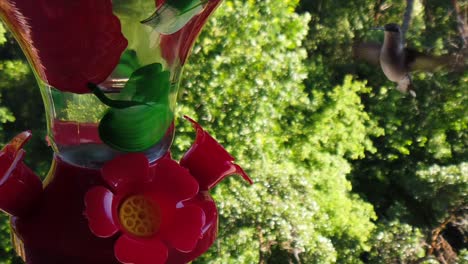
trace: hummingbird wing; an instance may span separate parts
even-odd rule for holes
[[[368,62],[377,66],[381,65],[380,64],[379,58],[380,56],[381,44],[377,43],[370,42],[368,43],[359,43],[354,45],[353,48],[353,54],[356,59],[360,60],[364,60]]]
[[[431,55],[420,52],[413,49],[405,48],[406,59],[406,65],[408,65],[408,71],[421,71],[432,72],[440,70],[461,71],[466,70],[467,67],[466,60],[462,55],[443,55],[439,56]]]

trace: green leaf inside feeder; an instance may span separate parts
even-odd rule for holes
[[[114,71],[115,74],[120,77],[130,77],[133,72],[140,67],[137,56],[135,50],[126,50],[122,55],[118,64]]]
[[[133,101],[144,102],[165,102],[168,100],[170,87],[170,71],[163,71],[161,63],[154,63],[138,69],[133,73],[120,94],[121,98],[129,98]]]
[[[177,0],[168,0],[170,1],[166,1],[165,3],[177,9],[181,14],[188,12],[197,7],[201,6],[207,2],[206,0],[181,0],[183,1]]]
[[[105,104],[111,107],[104,115],[99,125],[99,134],[102,141],[111,147],[118,150],[126,152],[139,152],[147,150],[157,143],[162,139],[173,120],[173,113],[169,106],[170,76],[170,72],[164,71],[161,64],[154,63],[149,65],[142,67],[133,72],[116,100],[108,98],[95,84],[88,85],[94,94]]]
[[[150,17],[140,22],[142,23],[151,26],[155,31],[164,34],[172,34],[178,31],[188,23],[191,19],[202,11],[205,5],[209,0],[169,0],[164,2]]]

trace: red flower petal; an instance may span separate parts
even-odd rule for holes
[[[160,230],[165,239],[176,249],[182,252],[189,252],[193,250],[197,244],[202,235],[202,229],[205,223],[205,215],[203,211],[200,207],[194,205],[190,205],[176,210],[173,225],[169,229],[165,230]]]
[[[112,192],[105,188],[100,186],[97,187],[94,187],[87,192],[85,198],[85,214],[88,219],[88,223],[91,230],[96,236],[101,237],[109,237],[115,234],[119,230],[114,221],[112,209],[113,209],[114,196]]]
[[[168,250],[166,246],[157,238],[151,239],[143,239],[133,238],[126,235],[122,235],[117,241],[114,247],[115,256],[121,263],[142,264],[154,264],[165,263],[168,255]]]
[[[149,172],[149,164],[148,160],[144,154],[140,153],[132,153],[119,156],[108,162],[103,166],[102,171],[103,177],[106,182],[113,188],[116,193],[122,194],[123,190],[122,189],[136,188],[143,187],[143,183],[148,180]]]
[[[197,241],[197,245],[191,252],[184,253],[171,248],[169,252],[168,263],[188,263],[201,255],[208,250],[215,240],[217,235],[218,219],[218,212],[215,204],[212,198],[207,191],[199,193],[195,198],[191,200],[186,203],[188,205],[194,205],[198,206],[204,210],[205,216],[205,223],[202,229],[202,238]]]
[[[190,174],[187,169],[183,168],[175,161],[166,157],[159,160],[152,169],[153,169],[152,173],[154,176],[152,183],[151,182],[153,191],[163,193],[174,200],[176,203],[178,202],[187,200],[193,197],[198,193],[199,187],[197,181]]]

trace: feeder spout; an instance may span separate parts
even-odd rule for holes
[[[209,134],[196,122],[187,116],[183,116],[190,122],[191,122],[196,131],[196,140],[190,149],[185,153],[180,162],[181,166],[186,167],[199,183],[201,190],[210,190],[226,177],[232,175],[239,175],[250,184],[253,184],[253,182],[240,166],[234,163],[234,158]]]
[[[10,215],[15,216],[24,216],[33,209],[35,204],[39,201],[42,193],[42,184],[38,176],[29,168],[23,163],[25,152],[22,148],[24,144],[28,141],[31,136],[31,131],[26,131],[19,134],[10,141],[0,152],[0,209]]]

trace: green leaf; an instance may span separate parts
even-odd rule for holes
[[[99,133],[102,140],[111,147],[118,150],[128,152],[136,152],[145,151],[162,139],[173,119],[173,114],[167,104],[150,104],[148,105],[140,105],[122,109],[111,108],[103,117],[99,126]]]
[[[92,83],[88,83],[88,86],[91,90],[101,102],[113,108],[116,108],[121,109],[130,107],[138,105],[143,105],[144,103],[143,102],[133,101],[119,100],[115,100],[111,99],[105,95],[97,85]]]
[[[120,100],[114,100],[109,98],[101,91],[97,85],[89,84],[90,88],[97,97],[105,104],[111,107],[104,115],[99,125],[99,134],[102,141],[111,147],[120,151],[133,152],[145,151],[162,139],[173,119],[173,114],[169,106],[170,76],[170,71],[163,71],[163,66],[159,63],[154,63],[140,68],[134,71],[119,95]]]
[[[170,87],[170,71],[163,71],[162,65],[159,63],[154,63],[140,68],[133,73],[121,93],[122,98],[128,97],[135,101],[144,102],[165,103],[168,99]]]
[[[199,6],[202,5],[208,1],[194,0],[185,0],[181,1],[175,0],[169,0],[171,1],[166,1],[166,4],[173,7],[177,9],[182,13],[186,13]]]
[[[117,75],[117,76],[124,77],[129,77],[134,71],[140,67],[140,63],[139,63],[136,52],[133,50],[126,50],[122,55],[118,65],[117,66],[115,70],[114,70]]]

